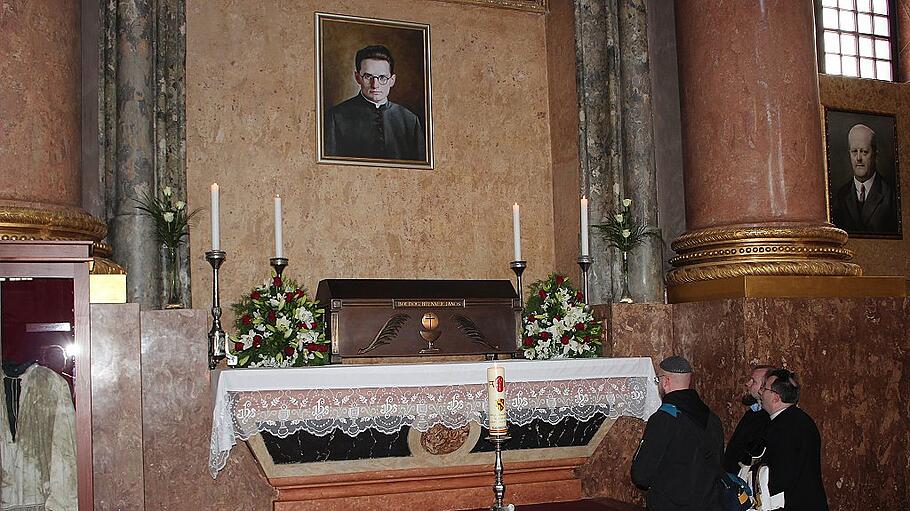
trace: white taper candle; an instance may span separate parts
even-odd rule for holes
[[[282,224],[281,197],[277,193],[274,199],[275,239],[275,258],[283,258],[283,247]]]
[[[589,228],[588,207],[588,199],[583,196],[580,201],[581,215],[580,219],[581,225],[581,256],[589,256],[589,245],[588,232]]]
[[[518,204],[514,203],[512,207],[513,219],[514,256],[514,260],[518,261],[522,260],[521,253],[520,221],[520,209]]]
[[[213,183],[210,188],[211,194],[211,214],[212,248],[213,251],[220,250],[220,191],[218,183]]]

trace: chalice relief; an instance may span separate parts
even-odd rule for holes
[[[439,324],[439,317],[434,313],[428,312],[423,315],[421,322],[422,325],[425,330],[418,331],[422,338],[428,343],[428,347],[419,351],[420,354],[438,353],[440,350],[434,344],[441,334],[441,330],[438,330]]]

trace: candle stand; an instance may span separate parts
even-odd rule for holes
[[[589,255],[582,255],[578,257],[577,262],[582,271],[582,289],[584,297],[584,303],[589,303],[589,282],[588,273],[594,259]]]
[[[519,303],[523,311],[524,303],[523,298],[522,279],[522,275],[527,266],[527,262],[523,260],[515,260],[510,262],[510,267],[515,274],[517,278],[517,290],[519,298]]]
[[[283,270],[288,266],[289,259],[282,257],[269,258],[270,264],[275,271],[277,277],[282,277]]]
[[[211,328],[208,334],[208,352],[210,369],[214,369],[220,361],[226,357],[229,353],[228,345],[228,336],[224,331],[221,324],[220,319],[222,312],[220,305],[219,286],[219,270],[226,258],[226,252],[219,250],[213,250],[205,252],[205,257],[213,269],[213,296],[212,315],[213,319]]]
[[[485,438],[494,445],[495,451],[494,478],[494,483],[492,487],[494,498],[494,502],[489,511],[514,511],[515,508],[513,504],[504,505],[503,500],[505,493],[505,485],[503,479],[502,446],[506,442],[511,438],[507,435],[491,435]]]

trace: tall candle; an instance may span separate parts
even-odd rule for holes
[[[507,435],[507,416],[505,398],[505,391],[504,368],[495,364],[487,368],[488,405],[489,413],[489,433],[492,435]]]
[[[514,260],[518,261],[522,260],[521,255],[520,221],[520,214],[519,205],[516,203],[512,205],[513,221],[514,254]]]
[[[282,226],[281,195],[276,194],[274,201],[275,234],[275,258],[283,258],[283,247]]]
[[[589,256],[589,245],[588,232],[589,228],[588,207],[588,199],[583,196],[580,202],[581,212],[581,216],[580,220],[581,224],[581,256]]]
[[[218,183],[213,183],[210,188],[211,194],[211,212],[212,250],[215,251],[220,250],[220,198],[219,196],[220,192]]]

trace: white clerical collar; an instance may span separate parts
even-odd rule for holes
[[[377,109],[388,103],[388,98],[384,98],[381,102],[376,102],[370,99],[363,95],[361,91],[361,96],[367,101],[374,105]]]
[[[793,404],[788,404],[788,405],[774,413],[770,415],[770,419],[772,420],[779,415],[784,411],[789,408]]]
[[[861,197],[860,196],[860,188],[862,184],[865,188],[865,197],[868,197],[869,192],[872,187],[877,176],[877,173],[873,173],[873,175],[867,180],[863,182],[858,181],[855,176],[853,182],[857,198]]]

